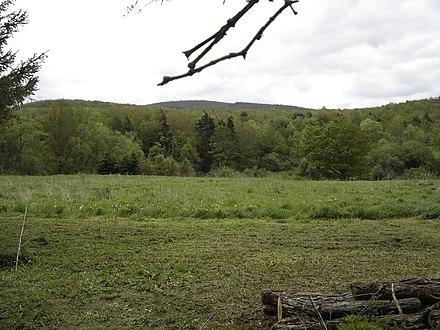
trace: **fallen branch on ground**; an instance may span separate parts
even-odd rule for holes
[[[24,234],[24,230],[26,221],[27,211],[27,207],[26,205],[22,224],[21,231],[19,238],[17,253],[16,258],[15,268],[16,272],[18,270],[18,266],[19,260],[22,244],[22,239]]]

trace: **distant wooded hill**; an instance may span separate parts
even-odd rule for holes
[[[241,110],[248,109],[267,109],[290,110],[312,110],[306,108],[294,106],[287,105],[271,104],[266,104],[243,102],[238,102],[232,103],[222,102],[203,100],[183,100],[181,101],[176,101],[162,102],[150,104],[147,106],[155,107],[175,109],[237,109]]]
[[[109,102],[77,100],[63,100],[74,106],[83,106],[87,108],[93,108],[97,109],[101,108],[120,107],[141,107],[169,109],[207,110],[222,110],[226,109],[233,110],[244,110],[248,109],[252,110],[256,110],[260,109],[265,110],[313,110],[311,109],[302,107],[286,105],[240,102],[231,103],[205,100],[186,100],[161,102],[144,105],[121,104]],[[28,103],[22,106],[24,108],[43,108],[49,106],[58,100],[45,100],[41,101],[37,101]]]
[[[259,176],[276,172],[317,179],[380,179],[403,178],[431,178],[440,176],[440,98],[432,98],[362,109],[307,109],[293,106],[247,103],[227,103],[208,101],[187,101],[165,102],[147,105],[135,105],[83,100],[54,100],[31,102],[15,112],[16,116],[0,129],[0,174],[11,174],[108,173],[160,175],[180,175]]]

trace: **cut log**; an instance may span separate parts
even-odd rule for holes
[[[406,330],[425,329],[435,328],[440,325],[440,304],[435,304],[431,306],[426,308],[425,308],[417,313],[399,316],[392,316],[386,319],[386,324],[391,327],[396,328],[401,328]]]
[[[307,294],[308,295],[294,293],[273,291],[271,292],[264,292],[262,296],[263,310],[266,315],[277,315],[278,297],[281,297],[282,309],[282,317],[299,316],[318,317],[318,311],[324,319],[329,320],[338,318],[353,314],[360,315],[370,314],[379,315],[398,314],[398,309],[396,305],[393,301],[378,300],[364,301],[356,301],[350,293],[335,295]],[[404,314],[414,313],[422,309],[421,302],[417,298],[399,299],[399,304]]]
[[[335,329],[342,323],[347,316],[352,315],[368,320],[372,318],[391,328],[398,328],[409,330],[440,328],[440,279],[433,279],[417,278],[391,283],[352,283],[351,288],[352,293],[335,294],[299,293],[276,291],[263,292],[261,296],[263,305],[263,310],[266,315],[277,315],[279,320],[272,328],[278,330],[320,330],[326,328],[330,330]]]
[[[278,297],[281,297],[282,309],[282,317],[293,316],[312,316],[317,317],[317,314],[313,307],[313,303],[318,307],[324,304],[330,304],[339,302],[343,302],[348,300],[352,300],[352,294],[334,295],[308,294],[302,294],[278,291],[272,291],[268,292],[263,292],[261,296],[263,305],[263,310],[266,315],[277,315]]]
[[[440,326],[440,305],[438,309],[428,308],[423,309],[423,310],[413,314],[394,315],[376,319],[376,321],[392,329],[417,330],[433,329]],[[278,322],[271,328],[275,330],[321,330],[324,328],[317,318],[307,318],[303,317],[302,319],[296,318],[285,319]],[[336,330],[338,326],[344,322],[344,319],[329,320],[325,320],[325,324],[328,330]]]
[[[416,313],[399,315],[386,316],[382,318],[377,318],[376,321],[392,329],[418,330],[427,329],[433,329],[440,326],[440,305],[438,304],[426,308]],[[303,318],[296,317],[298,318],[292,318],[284,319],[276,323],[272,328],[275,330],[321,330],[324,328],[317,318],[301,317]],[[343,318],[332,320],[326,320],[325,324],[328,330],[336,330],[338,326],[344,322]]]
[[[394,283],[394,289],[397,299],[413,297],[419,298],[423,305],[431,305],[440,301],[440,279],[431,279],[418,278],[414,279],[411,279]],[[352,283],[351,288],[353,296],[356,300],[368,300],[372,299],[387,300],[391,300],[392,296],[391,283]]]
[[[437,309],[433,309],[429,314],[428,321],[429,321],[429,325],[434,328],[435,327],[440,327],[440,307],[439,305]]]

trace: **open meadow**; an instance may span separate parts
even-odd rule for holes
[[[0,176],[0,329],[60,328],[59,329],[268,329],[275,320],[264,317],[259,294],[266,290],[285,290],[319,292],[345,292],[352,281],[395,281],[413,277],[440,277],[440,181],[433,180],[383,181],[298,181],[282,178],[169,178],[164,177],[75,175],[38,177]],[[20,261],[17,272],[15,266],[19,238],[24,217],[26,219]]]

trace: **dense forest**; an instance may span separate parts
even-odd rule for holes
[[[378,179],[438,177],[440,173],[440,97],[372,108],[346,110],[325,108],[318,110],[272,106],[266,107],[243,103],[228,107],[195,107],[183,109],[160,105],[141,106],[74,100],[39,101],[27,104],[14,112],[15,116],[2,126],[0,132],[0,174],[43,175],[85,173],[110,174],[131,174],[185,176],[205,175],[220,176],[263,176],[275,172],[298,177],[318,179]]]

